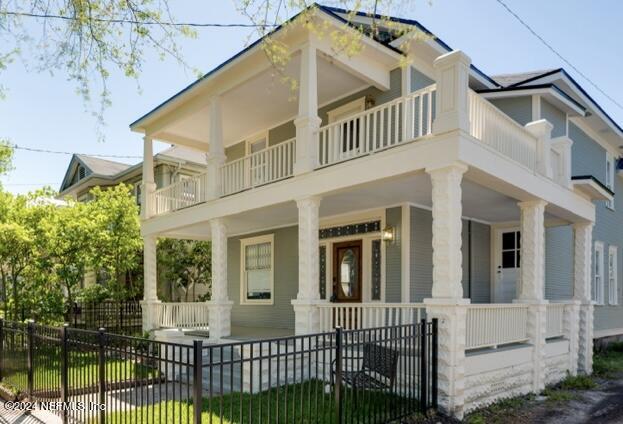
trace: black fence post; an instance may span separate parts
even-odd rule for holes
[[[29,400],[32,400],[33,393],[34,377],[33,367],[34,345],[33,341],[34,323],[32,320],[29,320],[27,324],[27,391]]]
[[[193,422],[196,424],[201,424],[202,398],[202,383],[203,385],[202,376],[203,360],[202,356],[203,350],[203,344],[202,340],[194,340],[193,349],[193,402],[194,418]]]
[[[336,423],[341,424],[343,419],[343,410],[342,387],[342,374],[343,368],[342,364],[343,360],[343,329],[339,326],[335,328],[336,333],[335,335],[336,339],[335,366],[335,385],[334,389],[335,393],[335,401]]]
[[[426,319],[422,319],[420,323],[419,336],[420,334],[420,408],[421,412],[425,414],[427,410],[427,406],[428,401],[427,394],[427,358],[428,354],[427,347],[427,339],[428,335]]]
[[[105,365],[105,355],[106,337],[104,328],[100,328],[98,336],[99,346],[98,362],[99,364],[99,382],[98,397],[100,406],[99,419],[99,424],[105,424],[105,409],[101,406],[105,404],[105,384],[106,380]]]
[[[68,349],[67,334],[68,324],[64,324],[60,331],[61,341],[61,387],[60,389],[61,401],[63,405],[62,412],[62,420],[63,424],[67,424],[68,420],[68,412],[66,408],[68,400]]]
[[[432,339],[431,346],[432,350],[431,361],[431,371],[432,369],[431,376],[432,382],[431,386],[432,394],[432,407],[437,410],[438,406],[438,319],[433,317],[432,322]]]
[[[0,381],[2,381],[3,375],[4,360],[3,362],[4,355],[4,320],[0,318]]]

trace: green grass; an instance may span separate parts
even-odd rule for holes
[[[576,399],[577,395],[567,390],[558,389],[552,388],[548,388],[544,390],[543,395],[546,396],[548,401],[556,403],[560,402],[564,402]]]
[[[596,383],[591,376],[581,375],[574,376],[569,376],[563,380],[560,384],[560,388],[564,390],[588,390],[592,389],[596,387]]]
[[[535,399],[534,394],[530,394],[522,396],[514,397],[500,400],[492,404],[487,407],[474,412],[470,414],[464,419],[467,424],[481,424],[500,423],[512,422],[512,420],[509,421],[509,417],[513,417],[514,413],[527,405],[527,404]]]
[[[68,369],[68,379],[69,387],[73,389],[87,387],[96,385],[99,380],[99,368],[97,355],[92,353],[72,353],[70,359],[70,365]],[[60,383],[60,358],[58,352],[51,351],[36,356],[33,378],[35,391],[40,390],[50,390],[59,389]],[[156,377],[159,373],[156,369],[128,360],[107,358],[105,365],[106,381],[112,382]],[[27,372],[24,366],[12,363],[12,358],[5,358],[5,374],[3,378],[2,385],[13,392],[25,392],[27,388]],[[12,372],[9,370],[18,368],[17,371]]]
[[[253,421],[257,422],[286,423],[294,422],[301,423],[335,423],[334,393],[324,393],[325,384],[317,379],[305,383],[293,384],[255,394],[243,393],[235,393],[224,395],[222,399],[222,419],[221,415],[221,402],[219,398],[211,400],[204,398],[202,405],[202,423],[221,423],[226,424]],[[410,406],[408,401],[395,395],[377,392],[359,392],[359,398],[355,401],[352,391],[344,390],[344,422],[356,422],[381,420],[384,413],[397,414],[402,408],[406,413],[409,406],[416,410],[415,399]],[[107,423],[134,422],[192,422],[194,415],[191,401],[170,401],[127,411],[108,412],[106,420]],[[277,420],[277,409],[280,413]],[[277,403],[277,393],[280,399]]]
[[[623,373],[623,343],[620,342],[611,344],[606,350],[598,353],[594,356],[593,367],[594,374],[599,377],[608,378],[613,378],[617,377],[617,374]]]

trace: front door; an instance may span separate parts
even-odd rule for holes
[[[519,275],[520,263],[521,235],[518,229],[505,229],[497,231],[496,276],[496,281],[494,293],[494,302],[499,303],[511,303],[517,296],[517,282]]]
[[[336,243],[333,246],[334,269],[333,270],[333,298],[335,302],[361,302],[362,298],[362,240],[355,240],[346,242]]]

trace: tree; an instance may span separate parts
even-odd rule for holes
[[[138,288],[132,282],[132,272],[138,268],[142,244],[138,211],[138,207],[131,193],[130,187],[124,184],[103,190],[97,187],[90,192],[95,199],[87,204],[86,211],[94,225],[93,242],[94,249],[98,253],[93,258],[93,266],[97,269],[104,270],[109,277],[108,282],[109,291],[115,300],[120,300],[135,296]]]
[[[195,32],[185,25],[176,25],[170,10],[168,0],[45,0],[0,0],[0,36],[5,40],[0,50],[0,70],[6,67],[18,53],[24,61],[38,70],[54,71],[61,70],[77,84],[78,91],[86,101],[90,100],[95,81],[99,81],[99,110],[96,115],[102,120],[103,110],[111,103],[107,83],[113,69],[118,70],[128,77],[135,78],[139,76],[147,54],[153,50],[163,58],[169,56],[186,66],[178,45],[179,36],[194,36]],[[25,51],[32,51],[30,60],[20,53]]]
[[[25,270],[29,266],[34,254],[34,244],[32,234],[29,229],[18,223],[0,223],[0,277],[2,284],[2,297],[5,304],[5,316],[8,316],[8,311],[9,297],[7,292],[10,286],[11,292],[12,315],[13,319],[17,319],[19,315],[21,294],[20,291]]]
[[[87,212],[88,205],[77,202],[72,202],[66,207],[48,209],[51,213],[45,215],[40,223],[39,236],[40,261],[39,266],[52,272],[58,283],[64,291],[69,305],[73,304],[75,291],[84,279],[85,272],[94,262],[96,252],[93,239],[96,228],[95,224]]]
[[[209,297],[211,286],[211,244],[208,242],[187,240],[167,239],[160,239],[158,245],[158,264],[166,281],[173,284],[184,292],[184,300],[188,302],[188,297],[191,287],[196,287],[199,285],[207,285]]]

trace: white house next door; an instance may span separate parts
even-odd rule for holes
[[[516,290],[520,267],[520,259],[521,237],[518,228],[505,229],[498,229],[496,233],[495,272],[494,299],[494,303],[511,303],[516,297]]]

